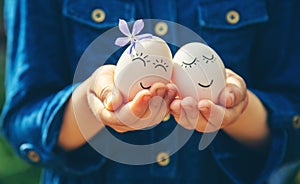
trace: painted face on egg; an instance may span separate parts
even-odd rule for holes
[[[139,84],[142,90],[143,89],[150,89],[151,87],[151,79],[155,78],[155,75],[159,76],[158,77],[162,74],[164,75],[165,72],[167,75],[169,70],[170,72],[169,66],[170,62],[168,58],[164,58],[159,56],[149,56],[147,53],[145,54],[142,52],[138,53],[136,53],[132,54],[132,62],[134,65],[132,69],[135,68],[145,74],[146,74],[148,70],[152,70],[153,72],[153,76],[146,76],[140,80]],[[133,78],[139,78],[139,76],[132,74],[131,74]]]
[[[118,61],[115,73],[115,84],[127,101],[132,100],[137,93],[141,90],[146,89],[150,89],[153,83],[158,82],[167,83],[170,81],[172,72],[172,57],[171,52],[168,46],[162,39],[156,37],[152,37],[154,38],[142,40],[137,42],[131,54],[129,54],[127,50],[131,48],[126,49]]]
[[[178,50],[173,59],[174,63],[174,69],[173,73],[172,80],[177,86],[180,94],[183,98],[184,97],[190,96],[197,100],[206,99],[210,99],[216,103],[219,95],[221,91],[225,86],[225,68],[221,59],[215,51],[205,44],[194,42],[185,45]]]

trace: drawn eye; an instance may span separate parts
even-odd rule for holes
[[[195,59],[191,62],[189,63],[183,61],[181,65],[181,67],[183,67],[188,68],[186,67],[192,68],[192,65],[196,65],[197,63],[198,62],[199,62],[197,58],[193,58]]]
[[[156,62],[153,62],[154,68],[156,68],[160,67],[166,72],[167,72],[167,68],[169,67],[167,63],[163,61],[163,59],[160,60],[160,61],[156,59]]]
[[[203,61],[207,62],[206,63],[210,62],[214,63],[214,62],[216,59],[214,55],[212,53],[212,55],[208,57],[203,55]]]
[[[149,60],[147,60],[148,55],[143,56],[143,53],[138,54],[137,52],[136,55],[131,56],[134,58],[132,58],[132,62],[137,61],[139,61],[143,62],[144,67],[146,67],[146,63],[151,61]]]

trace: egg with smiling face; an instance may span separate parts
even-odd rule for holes
[[[202,99],[209,99],[216,103],[218,100],[220,92],[225,88],[225,68],[223,63],[221,59],[218,55],[213,49],[206,45],[202,43],[198,42],[193,42],[187,44],[183,46],[178,50],[174,56],[173,61],[174,62],[172,79],[173,83],[177,86],[179,94],[182,98],[190,96],[191,97],[198,101]]]
[[[148,38],[137,41],[131,53],[129,53],[130,46],[126,49],[119,59],[116,68],[114,77],[114,81],[117,88],[118,88],[125,99],[125,101],[131,101],[137,93],[141,90],[146,89],[150,89],[152,84],[156,82],[168,83],[171,79],[173,63],[172,62],[172,55],[170,50],[167,44],[162,39],[153,36],[152,38]]]

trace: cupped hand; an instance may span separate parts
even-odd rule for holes
[[[114,85],[114,77],[115,65],[104,65],[94,72],[91,78],[90,88],[87,92],[89,105],[96,118],[103,124],[112,128],[118,132],[124,132],[143,129],[155,126],[160,122],[169,111],[170,104],[174,99],[176,95],[176,89],[173,84],[154,83],[149,90],[142,90],[138,92],[132,101],[124,102],[123,98],[121,94]]]
[[[177,99],[172,102],[170,106],[171,113],[179,124],[185,128],[190,130],[194,129],[200,132],[211,132],[216,131],[229,125],[235,122],[245,109],[248,103],[248,96],[246,84],[242,78],[231,70],[226,69],[226,86],[221,92],[219,96],[218,102],[215,103],[208,99],[203,99],[198,102],[190,97],[186,97],[182,99]]]

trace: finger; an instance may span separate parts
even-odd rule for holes
[[[186,98],[182,100],[177,99],[172,102],[170,106],[171,114],[173,115],[177,122],[179,124],[183,127],[189,130],[191,130],[195,129],[197,122],[198,121],[193,119],[199,119],[197,118],[192,119],[191,117],[196,116],[195,114],[198,112],[194,112],[190,114],[190,118],[187,112],[190,111],[190,108],[196,108],[194,107],[193,106],[193,99],[191,98]]]
[[[92,76],[93,80],[92,89],[95,93],[98,98],[103,102],[107,95],[111,92],[114,87],[114,78],[113,80],[115,67],[114,65],[105,65],[103,66],[102,66],[95,71]]]
[[[200,109],[201,113],[216,130],[222,128],[223,128],[231,124],[236,121],[236,120],[240,115],[244,109],[245,103],[247,103],[247,101],[243,101],[237,105],[231,108],[226,108],[222,106],[217,105],[212,102],[208,100],[204,101],[204,100],[199,102],[198,107]]]
[[[234,106],[241,102],[245,97],[244,90],[239,88],[236,86],[230,84],[223,90],[219,96],[219,104],[225,107],[229,108]]]
[[[165,84],[158,82],[159,83],[155,83],[151,86],[150,91],[153,97],[154,96],[159,96],[163,98],[165,95],[167,90],[167,86]]]
[[[158,105],[151,105],[151,104],[153,100],[151,93],[147,90],[143,90],[139,92],[138,92],[134,99],[126,104],[116,111],[116,113],[121,122],[125,125],[134,129],[138,129],[142,127],[145,127],[154,120],[152,119],[157,115],[156,108],[160,106]],[[158,100],[157,104],[161,104],[163,99],[161,97],[157,96]],[[155,106],[155,107],[150,110],[151,106]],[[140,123],[135,123],[138,122]]]
[[[177,99],[175,99],[170,105],[170,112],[173,116],[175,119],[179,119],[181,111],[181,100]]]
[[[156,124],[162,121],[167,113],[168,113],[169,109],[169,108],[165,101],[162,97],[158,96],[153,96],[150,102],[149,108],[149,112],[151,116],[152,120],[153,123]],[[157,106],[157,104],[160,104],[160,106]]]
[[[243,113],[246,109],[248,105],[249,101],[249,96],[248,92],[250,91],[247,91],[246,96],[244,100],[244,107],[243,105],[241,113]]]
[[[145,106],[145,107],[141,114],[138,116],[133,113],[133,109],[132,104],[131,102],[122,107],[115,112],[122,123],[122,124],[134,130],[143,129],[157,124],[164,118],[165,112],[160,109],[151,109],[150,111],[151,102],[150,100],[149,102],[150,104]],[[159,98],[161,104],[162,98],[160,97],[156,96],[153,98]],[[140,110],[139,108],[136,109]]]
[[[167,90],[165,94],[164,99],[163,98],[159,96],[155,96],[151,99],[149,107],[150,112],[146,112],[151,114],[151,116],[155,115],[153,119],[154,122],[161,122],[165,116],[169,113],[170,109],[170,105],[173,101],[175,98],[177,94],[177,91],[175,85],[171,84],[168,84],[167,86]]]
[[[152,99],[150,101],[149,107],[148,114],[151,114],[151,111],[158,109],[162,106],[163,103],[165,103],[164,98],[167,92],[167,86],[165,84],[158,82],[152,85],[149,91],[150,91],[152,95]]]
[[[135,115],[140,118],[144,116],[149,106],[149,102],[150,102],[152,96],[150,92],[147,90],[142,90],[137,93],[133,100],[128,103],[129,107],[129,108],[133,113]]]
[[[223,123],[222,128],[231,124],[235,122],[241,114],[243,112],[245,105],[247,102],[248,101],[244,101],[235,106],[231,108],[226,108],[224,119]]]
[[[103,123],[103,124],[112,128],[116,131],[121,133],[124,132],[136,130],[151,126],[153,126],[153,124],[148,123],[150,122],[138,123],[138,122],[141,118],[136,116],[132,111],[130,108],[130,104],[127,104],[121,107],[117,110],[114,112],[112,112],[105,108],[104,104],[101,102],[99,98],[92,93],[91,93],[88,98],[90,102],[90,104],[92,104],[96,107],[90,109],[96,109],[94,113],[98,120]],[[137,98],[138,99],[135,99],[136,103],[143,103],[138,101],[144,96],[142,95],[149,95],[151,93],[149,91],[145,90],[145,92],[140,94]],[[141,113],[142,115],[142,110]]]
[[[224,70],[226,71],[227,78],[226,79],[226,83],[228,84],[232,84],[238,86],[240,88],[246,88],[246,84],[241,76],[240,76],[231,70],[229,69]]]
[[[105,106],[108,110],[112,111],[118,108],[122,103],[122,96],[119,91],[115,88],[114,83],[114,74],[115,66],[113,65],[104,65],[95,71],[92,78],[93,78],[93,84],[92,82],[91,92],[95,94],[103,103],[104,101]]]
[[[197,103],[195,102],[196,103],[191,102],[193,103],[188,102],[188,104],[187,104],[185,99],[181,102],[183,110],[185,113],[187,121],[184,123],[184,127],[190,129],[196,129],[198,123],[199,117],[199,111],[197,107]]]
[[[168,84],[167,85],[167,91],[164,99],[166,104],[167,104],[168,108],[173,100],[174,101],[175,98],[177,94],[177,90],[175,85],[170,83]]]
[[[185,98],[181,101],[181,105],[183,109],[186,113],[188,117],[189,118],[194,119],[198,117],[198,111],[199,111],[197,107],[197,102],[191,97],[187,97]]]
[[[131,111],[129,104],[125,104],[125,105],[120,107],[120,108],[115,111],[115,114],[120,122],[119,125],[121,125],[131,127],[132,123],[133,124],[141,118],[137,116]]]
[[[181,105],[184,113],[181,113],[185,115],[185,116],[179,118],[181,119],[185,118],[186,120],[185,122],[181,122],[181,125],[188,129],[195,129],[200,132],[204,132],[206,126],[208,122],[207,121],[201,114],[199,111],[197,101],[191,97],[186,97],[181,101]]]
[[[200,111],[203,116],[207,121],[208,122],[208,126],[206,127],[206,131],[214,131],[220,129],[222,125],[223,122],[224,124],[225,114],[226,108],[222,106],[216,104],[209,100],[202,100],[198,103],[198,107]]]
[[[223,89],[221,93],[219,96],[219,104],[220,104],[228,108],[228,107],[232,107],[238,104],[243,100],[245,99],[247,91],[246,85],[243,79],[232,71],[228,69],[226,69],[227,78],[226,81],[226,86],[224,90]]]
[[[156,125],[158,125],[151,122],[143,123],[145,122],[136,121],[138,122],[135,122],[129,126],[124,124],[122,125],[116,125],[114,126],[114,130],[116,130],[116,131],[121,133],[130,131],[141,130],[146,130],[152,128]]]
[[[136,129],[129,127],[125,125],[114,125],[113,129],[117,132],[120,133],[126,133],[124,132],[132,131],[136,130]]]
[[[132,113],[136,116],[135,117],[131,117],[131,115],[128,116],[125,123],[133,128],[137,129],[149,127],[158,124],[163,119],[165,115],[168,111],[168,108],[165,102],[163,97],[166,95],[167,91],[167,87],[165,84],[161,83],[154,83],[150,89],[151,90],[146,90],[139,92],[136,96],[133,101],[129,102],[128,105],[130,111],[132,111],[127,113]],[[138,96],[142,94],[147,94],[147,97],[145,101],[145,98],[141,98]],[[131,122],[127,121],[131,120]],[[148,98],[151,97],[151,99]]]
[[[110,92],[106,94],[108,95],[105,97],[104,98],[104,106],[105,106],[107,110],[112,111],[113,111],[119,108],[123,102],[121,93],[116,88],[112,88],[114,89]]]
[[[170,112],[179,124],[181,124],[184,128],[184,122],[188,122],[187,121],[186,115],[182,108],[181,103],[182,100],[178,99],[177,99],[173,101],[170,106]]]
[[[116,117],[114,113],[106,109],[104,105],[100,100],[94,93],[90,93],[89,95],[88,93],[88,98],[89,104],[93,106],[91,109],[93,113],[97,119],[98,120],[102,123],[110,126],[116,124],[120,124],[120,122],[118,118]]]

